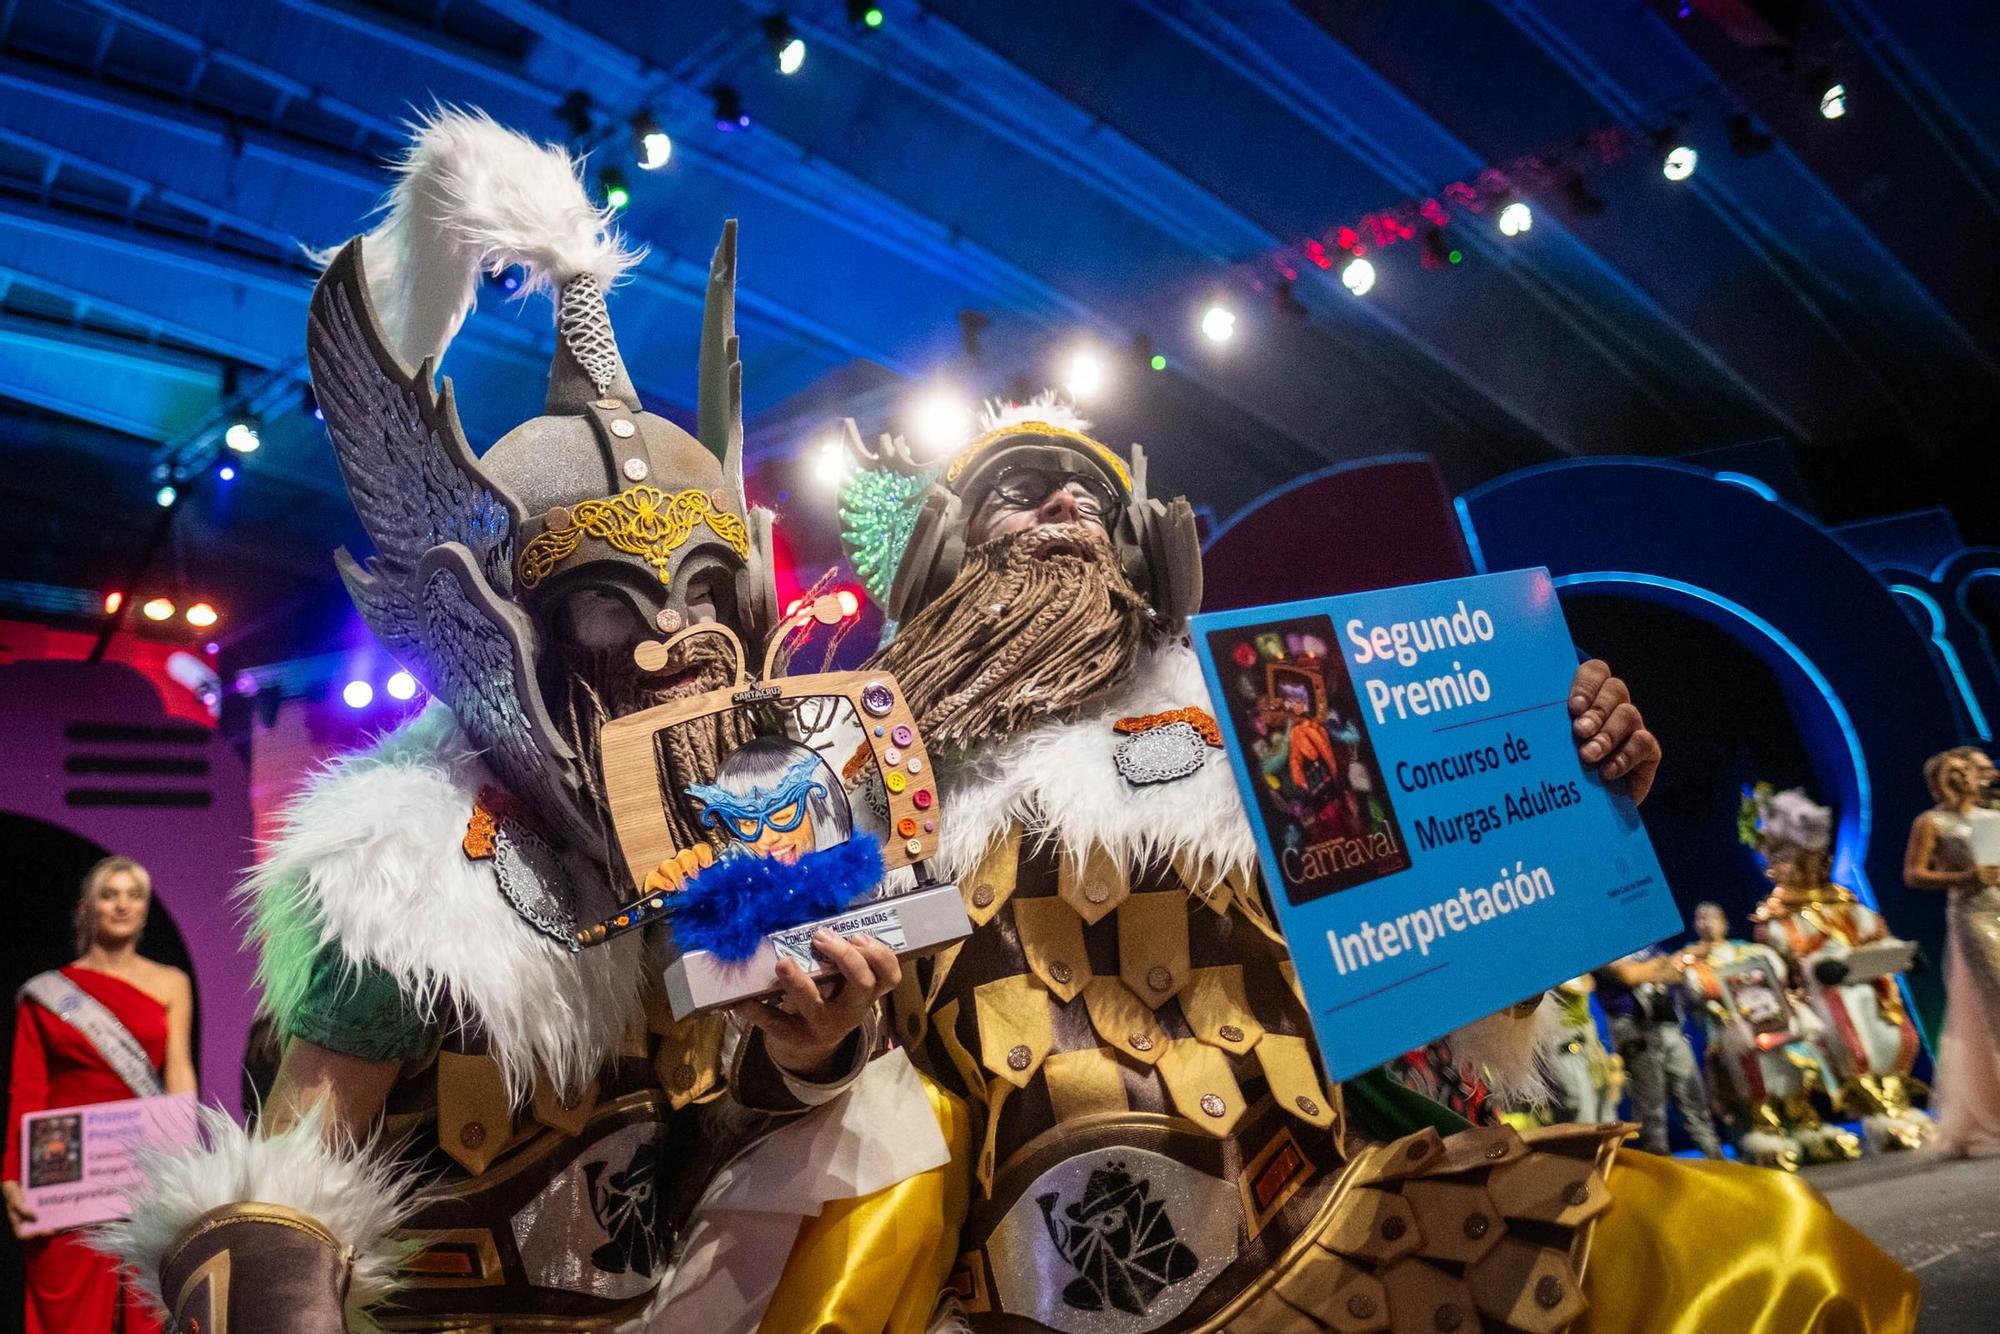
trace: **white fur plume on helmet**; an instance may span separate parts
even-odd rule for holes
[[[412,141],[394,165],[398,179],[384,202],[384,219],[365,236],[364,256],[369,295],[394,350],[413,368],[440,357],[476,303],[479,276],[519,266],[525,273],[521,292],[558,291],[571,279],[588,272],[606,289],[644,258],[644,249],[631,249],[613,226],[610,212],[591,201],[576,162],[561,146],[540,144],[478,112],[439,107],[416,124]]]

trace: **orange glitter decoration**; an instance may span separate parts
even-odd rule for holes
[[[1165,712],[1119,719],[1113,725],[1116,732],[1123,734],[1136,734],[1174,723],[1186,723],[1192,726],[1210,747],[1221,748],[1223,743],[1218,723],[1214,717],[1202,709],[1190,706]]]

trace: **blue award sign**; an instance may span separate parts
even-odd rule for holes
[[[1548,572],[1536,569],[1198,616],[1190,624],[1236,777],[1257,838],[1263,874],[1287,941],[1330,1076],[1343,1079],[1683,928],[1632,801],[1600,780],[1578,756],[1566,701],[1578,661]]]

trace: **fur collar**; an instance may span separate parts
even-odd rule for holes
[[[1154,649],[1142,649],[1127,680],[1074,718],[1047,722],[979,748],[945,777],[940,868],[951,879],[969,874],[991,842],[1018,818],[1034,839],[1055,843],[1081,861],[1091,847],[1101,847],[1131,872],[1157,859],[1188,859],[1215,876],[1255,869],[1255,845],[1225,752],[1209,748],[1202,769],[1178,781],[1135,787],[1122,780],[1112,758],[1123,737],[1112,729],[1117,719],[1193,706],[1213,712],[1196,654],[1185,642],[1176,641]]]
[[[283,1025],[304,999],[313,961],[324,946],[335,945],[350,969],[369,963],[395,977],[405,997],[435,1022],[450,1022],[453,1014],[481,1028],[514,1093],[525,1096],[539,1071],[565,1090],[577,1089],[597,1071],[641,1006],[646,956],[638,933],[574,955],[524,922],[500,894],[491,860],[469,860],[461,846],[475,798],[493,779],[444,705],[437,704],[369,749],[338,759],[314,777],[282,815],[280,831],[241,889],[261,952],[258,973],[266,1007]]]

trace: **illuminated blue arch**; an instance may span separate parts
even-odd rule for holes
[[[1899,932],[1919,940],[1933,959],[1942,958],[1942,896],[1913,893],[1901,883],[1903,832],[1928,803],[1920,769],[1927,756],[1961,740],[1957,689],[1939,669],[1929,637],[1912,624],[1897,595],[1815,518],[1758,488],[1693,466],[1660,460],[1594,458],[1562,461],[1509,475],[1460,497],[1458,506],[1470,549],[1483,570],[1546,566],[1566,591],[1652,600],[1696,614],[1731,635],[1770,666],[1781,683],[1823,790],[1840,811],[1835,867],[1845,881],[1885,911]],[[1943,1001],[1936,969],[1914,978],[1917,1009],[1934,1032]],[[1713,837],[1713,831],[1687,830],[1685,837]]]

